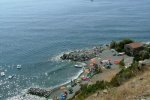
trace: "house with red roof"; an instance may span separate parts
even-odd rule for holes
[[[138,54],[142,49],[143,51],[143,48],[144,44],[139,42],[135,42],[127,44],[124,46],[124,48],[126,53],[132,55],[132,56]]]

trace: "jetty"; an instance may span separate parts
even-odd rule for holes
[[[47,90],[39,88],[31,88],[28,90],[28,94],[35,95],[42,97],[47,97],[45,98],[49,97],[52,91],[51,90]]]
[[[91,49],[81,50],[71,51],[73,52],[63,54],[60,58],[63,60],[80,61],[78,62],[87,61],[95,57],[100,53],[102,52],[104,48],[102,46],[98,46]]]

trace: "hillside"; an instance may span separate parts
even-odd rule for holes
[[[123,84],[121,86],[112,88],[106,89],[102,91],[96,91],[98,92],[92,95],[85,99],[88,100],[150,100],[150,66],[146,66],[145,68],[146,68],[143,73],[139,73],[136,77],[132,78]]]

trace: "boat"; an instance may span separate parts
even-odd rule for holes
[[[5,72],[2,72],[0,73],[1,77],[5,76]]]
[[[17,69],[21,69],[21,65],[17,65]]]
[[[48,76],[48,73],[46,71],[45,76]]]
[[[8,76],[8,79],[12,79],[14,76],[15,75],[10,76],[12,75]]]
[[[75,68],[83,68],[83,66],[81,65],[74,65]]]

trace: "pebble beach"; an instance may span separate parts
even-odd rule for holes
[[[86,63],[86,66],[82,68],[83,72],[75,79],[76,85],[72,87],[73,92],[71,93],[70,94],[68,89],[67,88],[68,85],[72,86],[71,85],[71,81],[68,83],[64,85],[60,86],[55,89],[54,90],[49,97],[50,98],[54,100],[55,97],[59,98],[62,93],[64,93],[64,91],[67,91],[68,92],[67,99],[69,99],[73,97],[74,95],[75,97],[75,93],[80,90],[81,86],[81,84],[90,84],[88,85],[96,83],[96,81],[102,81],[100,80],[109,81],[113,78],[111,77],[114,77],[120,70],[119,65],[115,64],[114,62],[117,60],[121,61],[123,59],[130,59],[128,58],[132,59],[132,58],[126,55],[120,56],[113,56],[114,52],[111,52],[113,51],[108,48],[110,47],[105,46],[101,52],[96,54],[95,57],[90,60],[85,61],[84,63]],[[88,72],[89,74],[89,69],[94,66],[91,66],[92,62],[93,63],[93,59],[94,59],[94,63],[95,63],[101,68],[102,72],[94,75],[90,78],[87,80],[83,80],[83,77],[87,76]],[[105,61],[106,60],[110,60],[112,64],[110,69],[108,69],[105,65],[100,63],[101,61]],[[80,79],[80,82],[78,82],[78,79]],[[131,61],[132,63],[132,60]]]

